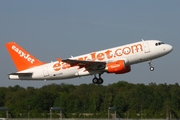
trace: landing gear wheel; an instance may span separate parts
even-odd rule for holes
[[[152,67],[151,61],[152,63],[151,59],[148,64],[149,64],[150,68],[150,71],[154,71],[154,67]]]
[[[150,70],[153,71],[154,71],[154,67],[150,67]]]
[[[94,77],[96,78],[93,78],[92,82],[95,84],[99,83],[98,82],[98,78]]]
[[[102,84],[103,83],[103,79],[101,78],[98,79],[98,84]]]
[[[103,79],[101,78],[102,72],[100,75],[99,73],[99,78],[96,77],[96,74],[94,74],[94,78],[92,80],[93,84],[102,84],[103,83]]]

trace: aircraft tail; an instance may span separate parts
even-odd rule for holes
[[[18,71],[20,71],[30,68],[44,64],[44,62],[42,62],[29,53],[24,49],[17,44],[18,43],[12,42],[7,43],[5,44],[8,51]]]

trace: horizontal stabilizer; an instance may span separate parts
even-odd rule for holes
[[[12,75],[25,76],[32,76],[33,73],[11,73],[7,75]]]

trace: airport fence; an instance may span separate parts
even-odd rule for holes
[[[107,119],[109,118],[105,119],[107,118],[11,118],[5,119],[7,118],[1,119],[0,117],[0,120],[179,120],[177,119],[128,119],[116,118],[112,119],[114,118]]]
[[[67,119],[67,118],[60,119],[54,118],[55,119],[51,118],[53,119],[48,118],[50,119],[46,118],[42,119],[44,118],[10,118],[8,119],[3,119],[6,120],[120,120],[118,119],[104,119],[92,118],[88,119],[87,117],[87,119],[75,118],[71,118]]]

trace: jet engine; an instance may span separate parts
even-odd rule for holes
[[[106,67],[107,73],[108,73],[123,74],[131,71],[131,67],[130,66],[126,66],[125,63],[125,61],[123,60],[118,60],[114,62],[112,62],[107,64]]]

